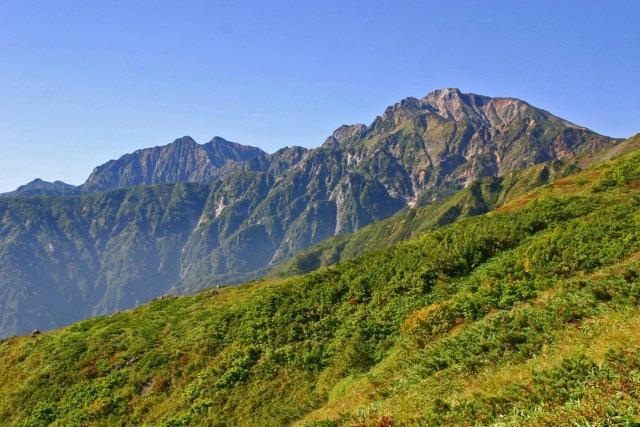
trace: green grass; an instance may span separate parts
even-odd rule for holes
[[[211,295],[206,294],[163,300],[111,316],[90,319],[60,330],[0,342],[0,425],[106,425],[249,425],[370,426],[459,424],[560,425],[564,422],[610,424],[640,421],[640,403],[638,399],[640,324],[637,319],[640,293],[640,152],[634,151],[549,186],[545,186],[488,215],[470,218],[425,234],[418,239],[390,246],[306,275],[282,280],[252,282]]]

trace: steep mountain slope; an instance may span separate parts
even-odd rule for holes
[[[123,189],[71,198],[10,199],[0,205],[2,244],[0,248],[0,267],[4,273],[1,279],[8,286],[0,287],[2,306],[0,328],[4,336],[40,329],[50,329],[91,316],[128,308],[167,293],[188,293],[216,284],[247,280],[264,273],[274,251],[275,241],[270,233],[276,228],[257,223],[251,228],[242,228],[243,220],[255,210],[256,201],[266,196],[272,184],[269,174],[248,172],[228,177],[214,185],[183,184]],[[465,217],[482,214],[522,194],[528,189],[537,187],[577,169],[569,162],[553,161],[502,176],[481,179],[449,199],[433,205],[403,211],[388,220],[374,223],[354,233],[331,238],[298,255],[276,270],[275,277],[303,273],[400,241]],[[12,215],[22,218],[25,222],[19,225]],[[318,230],[322,224],[312,222],[311,226]],[[236,273],[224,275],[230,270]]]
[[[297,151],[295,161],[286,162],[289,168],[273,169],[274,160],[261,155],[249,162],[231,164],[233,168],[270,173],[276,179],[266,198],[257,205],[246,224],[265,223],[270,230],[275,250],[269,264],[275,265],[314,243],[335,235],[353,232],[375,221],[389,217],[406,206],[426,204],[445,199],[480,177],[498,175],[553,159],[565,159],[614,146],[619,142],[574,125],[516,99],[488,98],[449,89],[431,93],[421,100],[407,99],[390,108],[370,125],[341,126],[319,149]]]
[[[497,424],[514,425],[618,424],[639,422],[640,404],[637,393],[640,370],[640,310],[640,151],[634,151],[530,193],[490,214],[469,218],[428,233],[417,240],[402,243],[299,277],[273,282],[257,282],[190,297],[157,301],[129,312],[87,320],[59,331],[0,341],[0,422],[4,425],[133,425],[356,426]]]
[[[482,97],[450,89],[437,91],[420,100],[409,98],[391,107],[370,125],[341,126],[319,149],[286,148],[272,154],[216,138],[203,146],[186,137],[166,146],[142,150],[98,167],[80,190],[89,193],[76,197],[21,197],[0,199],[0,305],[0,336],[57,326],[90,314],[102,314],[135,306],[165,292],[191,292],[216,283],[236,283],[254,278],[306,248],[332,236],[349,233],[390,216],[409,206],[441,201],[478,179],[561,157],[565,159],[618,144],[616,139],[601,136],[515,99]],[[134,187],[142,183],[171,183],[177,181],[195,181],[202,184],[170,184],[166,187]],[[102,193],[94,192],[113,187],[127,187]],[[56,303],[60,313],[47,306]]]
[[[536,165],[526,169],[510,172],[502,176],[483,178],[473,182],[463,190],[446,200],[422,207],[403,211],[386,220],[373,223],[353,233],[333,237],[302,251],[286,262],[278,266],[270,275],[274,277],[284,277],[307,273],[362,254],[368,251],[381,248],[410,238],[414,238],[425,232],[470,216],[483,214],[507,203],[531,190],[628,151],[640,148],[640,134],[639,134],[611,148],[593,153],[588,153],[561,160],[554,160]]]
[[[509,98],[492,98],[471,94],[464,94],[455,88],[433,91],[422,99],[408,98],[390,107],[368,127],[360,125],[340,129],[324,143],[324,147],[339,147],[347,150],[353,170],[380,173],[387,177],[382,183],[391,195],[400,197],[409,203],[422,203],[435,201],[462,188],[474,180],[484,176],[498,176],[510,171],[523,168],[554,159],[560,159],[607,148],[616,143],[610,138],[602,137],[582,127],[577,126],[517,99]]]
[[[197,264],[202,262],[200,247],[204,243],[216,246],[206,248],[208,261],[225,269],[242,272],[259,269],[266,261],[254,255],[262,252],[267,255],[273,251],[268,241],[264,249],[256,239],[265,232],[260,225],[241,231],[238,226],[249,213],[254,202],[266,193],[271,178],[265,174],[247,173],[209,185],[186,183],[115,190],[76,197],[26,198],[8,198],[0,200],[0,272],[0,298],[2,305],[0,312],[0,329],[4,336],[37,328],[49,329],[94,315],[131,307],[166,293],[193,269],[203,275],[207,272],[199,270]],[[216,219],[207,230],[208,239],[203,243],[203,217]],[[219,200],[231,200],[222,212]],[[236,256],[229,259],[224,254],[234,251]],[[247,247],[244,240],[251,239],[252,247]],[[222,245],[227,249],[216,252],[218,245]],[[241,257],[252,252],[254,257]]]

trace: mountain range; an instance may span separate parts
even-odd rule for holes
[[[272,154],[217,137],[202,146],[186,136],[166,146],[142,149],[97,167],[84,184],[75,187],[60,183],[33,182],[0,199],[0,336],[53,328],[87,317],[127,309],[168,293],[189,293],[218,284],[231,284],[257,278],[305,249],[328,238],[351,233],[404,210],[441,203],[461,190],[473,191],[479,178],[509,177],[511,172],[547,162],[559,161],[538,172],[547,176],[521,185],[527,189],[550,182],[556,175],[549,170],[574,171],[583,166],[572,160],[619,147],[622,141],[595,133],[514,98],[492,98],[446,89],[433,92],[421,99],[408,98],[388,108],[369,125],[340,126],[319,148],[286,147]],[[480,214],[501,204],[496,201],[478,210],[467,210],[469,215]],[[456,215],[445,216],[436,226],[459,219]]]
[[[590,167],[527,192],[528,176],[547,182],[578,166],[558,164],[564,160],[473,183],[449,201],[402,212],[386,221],[363,228],[355,240],[398,242],[299,276],[278,280],[262,280],[182,297],[166,297],[120,313],[88,319],[64,328],[0,340],[0,424],[10,426],[118,426],[135,425],[168,427],[192,425],[223,426],[379,427],[463,425],[637,425],[640,419],[640,153],[637,136],[611,149],[587,155],[576,162],[597,162]],[[148,223],[148,229],[165,230],[158,240],[175,238],[180,221],[197,215],[198,197],[206,197],[203,184],[185,183],[117,190],[80,197],[63,198],[65,204],[118,211],[114,194],[137,199],[113,220],[122,228],[145,212],[157,212],[158,222]],[[500,199],[512,200],[487,214],[468,217],[415,236],[453,213],[495,207]],[[144,254],[129,267],[148,275]],[[142,230],[121,236],[139,240]]]

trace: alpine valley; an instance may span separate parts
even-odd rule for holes
[[[235,284],[272,274],[274,278],[303,273],[409,238],[470,216],[486,213],[538,187],[564,177],[637,146],[637,139],[624,141],[596,134],[517,99],[464,94],[455,88],[434,91],[421,99],[408,98],[388,108],[369,125],[340,126],[319,148],[286,147],[272,154],[217,137],[202,146],[186,136],[166,146],[143,149],[98,166],[81,186],[37,180],[0,197],[0,337],[56,328],[90,317],[130,309],[160,296],[190,294],[215,285]],[[335,236],[331,239],[289,261],[303,250]]]
[[[301,253],[271,273],[281,279],[264,279],[187,296],[163,298],[120,313],[88,319],[64,328],[0,340],[0,426],[234,426],[379,427],[463,425],[554,426],[577,425],[634,426],[640,418],[640,135],[619,144],[582,130],[585,140],[616,145],[594,153],[578,154],[581,149],[568,143],[575,155],[472,182],[451,198],[407,210],[351,233],[331,238]],[[45,233],[53,246],[43,248],[43,260],[30,261],[43,280],[59,286],[47,294],[53,299],[62,289],[56,267],[70,259],[54,258],[63,239],[78,258],[85,252],[105,255],[78,259],[64,272],[91,277],[81,262],[102,262],[92,268],[105,278],[140,276],[128,286],[153,286],[161,277],[158,266],[168,269],[175,246],[201,235],[197,224],[206,205],[207,215],[223,217],[235,194],[253,213],[263,202],[250,203],[263,189],[268,194],[307,169],[296,165],[289,173],[243,172],[206,185],[185,183],[115,190],[72,197],[8,198],[8,211],[22,222],[42,219],[31,246]],[[337,136],[324,148],[302,154],[299,166],[319,155],[329,158],[366,153],[370,144],[383,152],[380,140],[363,136],[342,143]],[[392,201],[390,181],[360,172],[352,157],[339,188],[356,198],[346,177],[377,183]],[[461,178],[441,181],[464,187],[470,165],[448,172],[435,165],[423,167],[444,177],[459,173]],[[438,199],[425,174],[423,193],[412,189],[415,199],[428,193],[427,201]],[[64,224],[83,224],[89,234],[80,239]],[[77,298],[87,298],[99,288],[75,290]],[[329,198],[337,212],[347,202]],[[580,130],[563,126],[569,136]],[[508,153],[499,152],[503,167]],[[495,153],[482,157],[495,162]],[[394,133],[384,138],[403,140]]]

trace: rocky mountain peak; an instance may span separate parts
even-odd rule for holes
[[[76,186],[68,184],[58,180],[51,182],[46,181],[39,178],[37,178],[32,181],[24,185],[20,186],[14,191],[0,194],[0,197],[5,197],[23,195],[29,196],[30,195],[66,194],[73,194],[76,190]]]
[[[439,89],[431,92],[424,97],[423,100],[437,100],[449,103],[459,101],[463,96],[462,92],[457,88],[445,88],[443,89]]]
[[[230,162],[246,161],[260,155],[267,155],[264,151],[259,148],[250,146],[246,146],[235,142],[229,141],[216,135],[212,140],[202,146],[204,151],[205,151],[209,162],[213,165],[219,168]]]
[[[474,123],[481,123],[487,121],[486,115],[483,109],[491,100],[491,98],[481,96],[473,94],[463,94],[458,88],[448,88],[434,91],[422,98],[420,102],[423,107],[447,119],[470,121]]]
[[[169,146],[174,145],[198,145],[196,141],[194,140],[189,136],[184,136],[182,137],[177,139],[172,142]]]
[[[196,182],[208,182],[221,176],[221,168],[231,162],[246,161],[265,152],[257,147],[246,146],[217,137],[205,144],[200,144],[188,135],[174,140],[171,144],[138,150],[131,154],[127,154],[116,160],[112,160],[96,168],[83,186],[84,191],[100,191],[112,188],[140,185],[160,184],[185,181]]]
[[[422,106],[419,99],[412,97],[408,97],[393,105],[386,108],[385,111],[381,117],[382,121],[385,121],[391,117],[396,117],[398,113],[408,115],[413,115],[422,109]]]
[[[206,145],[210,145],[229,146],[234,146],[236,145],[241,146],[241,144],[229,141],[222,137],[218,136],[214,136]]]
[[[349,125],[351,126],[344,125],[340,127],[334,132],[332,136],[337,139],[341,143],[347,139],[352,137],[357,136],[365,131],[367,127],[363,124]]]
[[[355,137],[362,135],[367,129],[367,126],[361,123],[353,125],[343,125],[336,129],[331,136],[327,138],[323,145],[324,148],[337,147],[349,139]]]
[[[545,111],[536,108],[518,98],[504,98],[498,97],[494,98],[468,93],[462,93],[458,88],[448,88],[433,91],[420,100],[422,107],[447,119],[470,122],[479,125],[493,127],[505,124],[517,119],[528,119],[557,121],[562,120]],[[568,122],[562,121],[565,126],[576,127]]]
[[[48,189],[69,188],[75,188],[73,185],[67,184],[61,181],[57,180],[53,182],[49,182],[41,179],[37,178],[25,185],[19,187],[16,191],[27,190],[43,189],[50,190]]]

